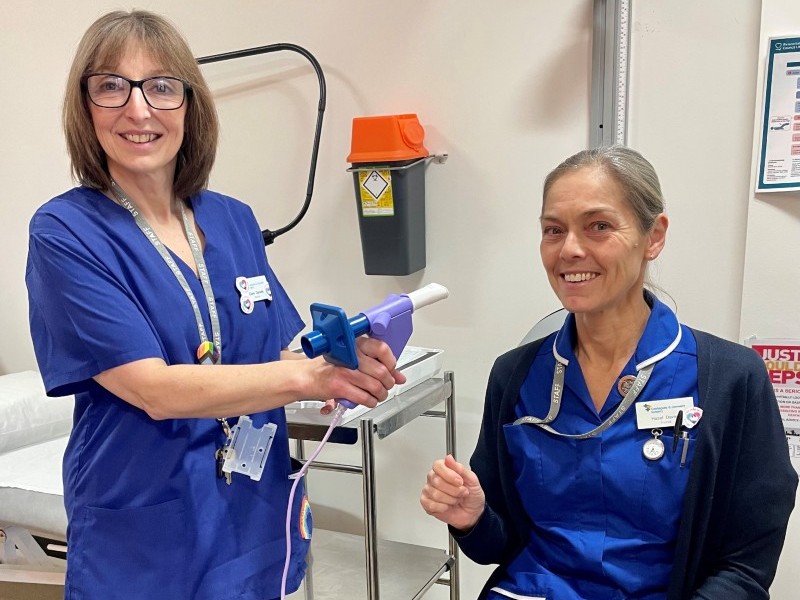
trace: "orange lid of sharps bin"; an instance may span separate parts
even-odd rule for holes
[[[353,119],[352,128],[351,151],[347,158],[349,163],[369,163],[391,161],[401,161],[427,157],[429,154],[423,143],[425,131],[419,122],[416,114],[367,117],[357,117]]]

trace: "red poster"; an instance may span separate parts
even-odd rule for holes
[[[758,353],[761,357],[766,367],[776,395],[785,429],[797,435],[800,430],[800,341],[796,340],[749,338],[745,343]]]

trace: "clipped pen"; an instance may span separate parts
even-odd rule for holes
[[[677,414],[673,430],[673,442],[672,449],[673,455],[677,449],[679,437],[680,437],[683,418],[683,410],[679,410]]]

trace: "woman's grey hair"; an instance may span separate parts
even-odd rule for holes
[[[623,145],[609,145],[581,151],[566,159],[548,174],[544,181],[543,194],[543,202],[553,184],[562,176],[585,167],[596,167],[615,179],[625,191],[625,198],[636,215],[641,231],[646,232],[650,230],[657,216],[665,211],[665,204],[658,177],[651,163],[635,150]]]

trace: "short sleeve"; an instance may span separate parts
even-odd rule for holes
[[[38,364],[48,395],[59,396],[83,391],[91,378],[107,369],[144,358],[163,357],[163,351],[150,323],[133,295],[128,293],[112,269],[91,247],[92,235],[79,239],[74,233],[46,215],[36,215],[32,221],[26,277],[29,299],[29,313],[31,333]]]
[[[237,200],[224,196],[228,201],[227,205],[232,212],[232,216],[238,223],[238,227],[247,232],[251,251],[257,255],[269,283],[272,294],[272,306],[277,309],[277,321],[280,328],[280,348],[288,348],[295,337],[305,328],[305,324],[285,289],[280,282],[268,259],[264,246],[262,233],[251,207]]]
[[[281,348],[288,348],[291,343],[298,333],[304,329],[305,324],[285,290],[278,280],[273,270],[268,265],[268,271],[273,279],[270,285],[272,289],[273,298],[273,302],[275,306],[279,307],[280,340]]]

